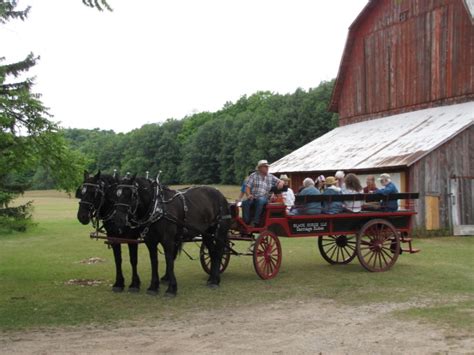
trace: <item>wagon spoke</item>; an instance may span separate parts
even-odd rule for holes
[[[325,252],[327,253],[325,254],[329,254],[329,252],[330,252],[335,248],[338,246],[335,244]]]
[[[372,244],[372,240],[367,241],[365,240],[361,240],[361,244],[364,245],[371,245]]]
[[[368,265],[370,263],[375,254],[375,252],[371,251],[371,253],[370,251],[371,255],[369,259],[367,261]]]
[[[393,258],[393,254],[390,249],[384,248],[382,248],[382,250],[383,254],[387,256],[390,260],[390,262]],[[391,252],[392,253],[387,252],[387,250]]]
[[[331,241],[325,244],[322,244],[323,247],[325,247],[329,245],[333,245],[337,243],[335,241]]]
[[[377,259],[378,255],[377,251],[374,251],[373,254],[374,256],[371,262],[373,268],[376,268],[377,263]]]
[[[341,248],[341,257],[342,259],[340,260],[345,260],[346,256],[345,255],[345,247],[341,247],[340,250]]]
[[[349,245],[345,246],[352,251],[355,251],[356,250],[355,246]]]
[[[382,254],[380,251],[378,254],[380,269],[383,269],[382,262]]]
[[[389,263],[389,261],[388,263],[385,257],[385,251],[382,249],[380,254],[384,261],[385,265],[388,265]],[[390,260],[390,257],[389,258]]]

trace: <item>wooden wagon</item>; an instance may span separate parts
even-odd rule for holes
[[[221,273],[226,269],[232,256],[248,255],[252,256],[256,274],[263,279],[272,279],[278,274],[282,261],[282,248],[279,238],[303,238],[314,237],[318,238],[318,248],[324,260],[331,264],[348,264],[357,257],[362,267],[372,272],[381,272],[389,270],[395,263],[401,253],[415,253],[420,251],[413,248],[411,236],[413,217],[416,213],[413,207],[413,200],[419,198],[417,193],[400,193],[386,196],[375,194],[362,194],[331,196],[300,196],[295,203],[304,209],[305,203],[314,202],[328,203],[338,201],[363,201],[367,203],[394,200],[401,200],[401,208],[395,212],[373,211],[362,211],[358,213],[347,212],[338,214],[296,215],[289,214],[285,205],[278,203],[269,203],[263,213],[261,226],[251,227],[244,222],[240,214],[240,209],[236,204],[232,205],[233,225],[229,233],[229,243],[221,264]],[[203,269],[208,273],[210,261],[206,247],[202,243],[200,253],[200,258]],[[238,252],[234,247],[236,242],[250,241],[249,253]]]

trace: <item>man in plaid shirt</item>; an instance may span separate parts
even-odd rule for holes
[[[276,186],[280,189],[284,187],[284,182],[273,175],[268,173],[269,165],[266,160],[260,160],[256,168],[257,171],[251,174],[248,179],[246,186],[246,192],[247,200],[243,202],[243,218],[245,223],[249,224],[253,227],[257,226],[260,222],[260,216],[264,207],[268,202],[269,193],[272,187]],[[251,222],[250,210],[253,205],[255,206],[255,213],[252,221]]]

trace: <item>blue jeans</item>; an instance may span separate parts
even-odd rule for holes
[[[260,221],[260,217],[264,207],[268,202],[268,199],[265,197],[259,197],[252,200],[247,200],[243,201],[242,205],[243,209],[243,217],[244,221],[246,224],[250,224],[251,220],[250,211],[252,205],[255,205],[255,212],[254,217],[252,221],[254,224],[258,225]]]

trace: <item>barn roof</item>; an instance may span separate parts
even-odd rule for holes
[[[347,68],[348,68],[351,54],[356,35],[356,30],[369,14],[374,7],[382,1],[378,0],[368,0],[368,2],[350,26],[346,42],[340,64],[336,80],[328,110],[331,112],[338,112],[338,105],[344,81]],[[471,19],[474,24],[474,0],[461,0],[465,4],[466,8],[470,15]]]
[[[352,50],[353,44],[355,40],[355,30],[361,22],[372,9],[376,4],[379,0],[369,0],[365,7],[362,10],[350,26],[349,29],[348,35],[344,49],[339,68],[330,104],[329,105],[329,111],[334,112],[338,112],[338,105],[339,99],[342,89],[344,78],[345,73],[350,59],[350,54]]]
[[[271,165],[270,171],[274,173],[344,170],[362,170],[378,168],[399,167],[410,166],[461,132],[474,124],[474,101],[448,106],[443,106],[405,113],[339,127],[333,130],[286,156]]]
[[[465,3],[468,10],[469,10],[471,17],[472,20],[474,20],[474,0],[464,0]]]

